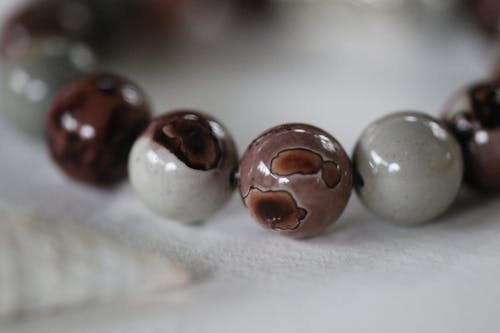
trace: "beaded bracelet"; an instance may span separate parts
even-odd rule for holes
[[[176,110],[151,119],[151,111],[144,94],[138,86],[126,78],[108,73],[85,75],[60,91],[52,102],[46,122],[47,141],[53,159],[68,176],[79,181],[100,186],[112,185],[128,176],[139,197],[157,214],[183,222],[195,222],[208,218],[227,202],[237,186],[243,202],[258,223],[265,228],[290,237],[301,238],[317,235],[337,221],[348,203],[353,186],[364,205],[380,217],[401,224],[415,224],[429,221],[441,215],[454,201],[464,178],[467,183],[479,189],[490,191],[500,190],[500,78],[474,84],[457,93],[446,105],[442,121],[420,112],[400,112],[391,114],[375,121],[364,130],[355,147],[351,161],[340,143],[325,130],[306,124],[284,124],[267,130],[252,142],[239,161],[235,144],[227,129],[217,120],[206,114],[192,110]],[[68,76],[77,77],[90,70],[93,57],[88,48],[63,39],[47,40],[30,47],[29,57],[17,57],[12,66],[9,84],[23,96],[36,101],[44,90],[33,77],[14,70],[20,61],[36,61],[45,56],[69,67]]]

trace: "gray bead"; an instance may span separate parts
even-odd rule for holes
[[[44,132],[45,120],[53,97],[62,87],[94,68],[95,62],[94,54],[85,44],[72,42],[56,37],[50,37],[35,41],[27,51],[17,58],[6,59],[2,67],[2,77],[1,81],[2,87],[2,109],[15,124],[21,129],[36,136],[41,136]]]
[[[356,190],[362,202],[375,213],[383,218],[402,224],[414,224],[429,221],[443,213],[455,199],[461,184],[463,173],[463,158],[459,144],[450,132],[437,120],[425,114],[413,112],[403,112],[389,115],[374,122],[363,132],[355,148],[353,159],[355,171],[359,179],[356,185]]]

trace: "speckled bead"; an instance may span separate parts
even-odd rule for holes
[[[445,121],[461,143],[463,149],[466,169],[465,178],[468,183],[478,188],[488,191],[500,191],[500,80],[490,81],[474,84],[458,92],[448,103],[443,116]]]
[[[154,119],[135,143],[129,157],[129,176],[132,184],[139,196],[153,211],[162,216],[182,222],[195,222],[206,220],[226,203],[233,192],[235,186],[234,175],[238,161],[237,151],[233,140],[227,131],[217,120],[203,113],[187,110],[167,113]]]
[[[44,132],[46,116],[48,112],[52,98],[62,87],[92,70],[95,65],[95,57],[93,52],[86,44],[71,42],[62,38],[42,38],[33,43],[30,48],[19,57],[7,59],[3,64],[1,82],[2,86],[1,95],[2,111],[21,129],[40,138]]]
[[[263,227],[291,237],[300,238],[313,236],[320,233],[326,228],[336,222],[346,206],[350,197],[352,186],[352,169],[348,156],[336,139],[326,132],[316,127],[304,124],[285,124],[268,130],[251,143],[241,160],[239,172],[240,178],[239,190],[244,203],[257,222]]]
[[[47,134],[50,151],[54,160],[67,175],[79,181],[97,185],[111,185],[125,178],[127,174],[128,155],[134,141],[146,127],[150,119],[150,109],[143,93],[135,84],[124,78],[111,74],[94,74],[74,82],[59,93],[54,100],[47,122]]]
[[[456,197],[460,187],[463,173],[463,158],[459,143],[441,122],[425,114],[413,112],[402,112],[388,115],[372,123],[362,134],[354,150],[353,159],[355,173],[357,177],[356,189],[362,203],[382,218],[398,223],[408,225],[430,221],[440,215],[449,207]]]

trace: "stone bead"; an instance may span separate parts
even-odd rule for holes
[[[408,225],[430,221],[443,213],[456,198],[461,184],[463,171],[463,158],[459,143],[441,122],[425,114],[413,112],[402,112],[388,115],[374,122],[365,129],[355,147],[353,158],[354,168],[357,179],[355,187],[362,202],[375,213],[385,219],[398,223]]]
[[[135,84],[126,79],[110,74],[95,74],[86,77],[69,85],[58,94],[54,100],[47,122],[47,134],[50,151],[54,160],[68,176],[79,181],[97,185],[111,185],[125,178],[127,174],[128,155],[135,140],[146,127],[150,119],[150,109],[142,92]]]
[[[223,206],[228,200],[233,192],[235,186],[234,175],[238,162],[237,151],[233,140],[225,128],[215,119],[205,114],[188,110],[167,113],[154,119],[133,146],[129,159],[129,176],[132,184],[139,196],[153,211],[162,216],[186,223],[202,221],[208,218]]]
[[[239,190],[244,203],[257,222],[263,227],[291,237],[300,238],[314,236],[337,221],[347,204],[352,190],[352,170],[349,158],[338,141],[326,132],[316,127],[304,124],[284,124],[268,130],[251,143],[241,160],[239,172],[240,179]]]
[[[44,132],[46,118],[52,98],[62,87],[92,70],[95,65],[95,56],[91,49],[84,44],[72,42],[64,39],[50,37],[38,40],[21,56],[14,58],[8,59],[3,63],[1,83],[2,87],[2,108],[15,125],[26,132],[40,137]]]
[[[500,79],[494,81],[488,81],[474,84],[460,91],[450,100],[445,108],[443,118],[460,142],[464,153],[465,165],[465,178],[468,183],[480,189],[488,191],[500,191]]]

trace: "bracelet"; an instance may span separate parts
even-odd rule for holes
[[[362,133],[352,155],[352,162],[340,143],[328,131],[306,124],[285,124],[268,129],[251,143],[240,159],[231,135],[221,122],[209,115],[195,110],[175,110],[152,119],[146,96],[136,84],[124,77],[109,73],[94,73],[93,68],[95,57],[89,46],[66,38],[40,38],[25,48],[7,38],[1,48],[7,56],[8,85],[24,99],[39,102],[55,94],[45,120],[39,103],[31,103],[29,112],[19,113],[21,101],[10,99],[9,109],[16,123],[29,132],[43,132],[44,122],[50,154],[61,170],[73,179],[98,186],[111,186],[129,176],[132,186],[145,204],[159,215],[183,222],[196,222],[210,217],[228,201],[234,189],[238,188],[243,202],[261,227],[295,238],[315,236],[337,221],[348,203],[353,187],[364,205],[378,216],[396,223],[410,225],[431,221],[445,212],[455,199],[464,179],[467,184],[483,191],[500,191],[500,72],[488,80],[472,84],[457,93],[446,103],[441,120],[419,112],[411,111],[392,113],[371,123]],[[53,62],[64,68],[65,78],[52,78],[42,71],[35,74],[54,81],[47,85],[33,76],[40,64]],[[78,77],[80,78],[59,91],[58,87]]]

